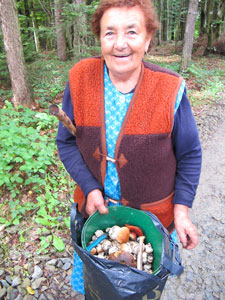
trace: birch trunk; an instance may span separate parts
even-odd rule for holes
[[[0,1],[0,16],[4,43],[11,82],[13,94],[13,98],[12,101],[15,106],[22,104],[27,104],[31,103],[33,99],[32,95],[32,91],[29,84],[27,73],[25,65],[22,45],[20,33],[18,17],[16,7],[14,0],[8,0],[6,1]]]
[[[35,13],[34,5],[33,1],[34,0],[30,1],[31,10],[32,20],[33,32],[34,36],[34,40],[36,52],[39,52],[40,46],[39,38],[38,33],[38,26]]]

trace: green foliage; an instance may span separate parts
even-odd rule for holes
[[[213,103],[217,98],[219,94],[224,88],[225,68],[225,64],[224,60],[220,59],[220,57],[215,57],[211,57],[212,61],[218,60],[218,64],[220,64],[220,68],[215,68],[214,65],[210,66],[205,63],[206,58],[203,58],[199,61],[192,61],[191,65],[186,72],[182,75],[188,79],[193,78],[194,76],[195,84],[195,88],[189,90],[189,98],[193,106],[198,106],[204,104],[205,102],[209,103]]]
[[[57,251],[61,252],[65,250],[65,245],[62,239],[56,235],[54,234],[50,235],[44,236],[46,235],[44,235],[40,237],[40,247],[37,251],[38,254],[42,253],[43,254],[48,252],[48,248],[52,245],[54,246]],[[42,233],[44,233],[43,231]]]
[[[180,64],[180,57],[179,55],[175,55],[165,56],[164,55],[158,56],[151,55],[147,57],[147,60],[149,60],[153,63],[165,68],[168,68],[176,72],[179,72]]]
[[[81,3],[82,4],[66,3],[63,7],[63,14],[62,12],[63,19],[63,23],[67,38],[69,42],[70,46],[70,55],[79,58],[85,57],[93,55],[100,53],[100,48],[97,41],[92,33],[90,25],[92,16],[97,7],[99,1],[93,1],[88,5]],[[71,37],[71,29],[74,33],[73,37]]]
[[[40,106],[44,108],[48,108],[50,103],[52,103],[52,101],[56,96],[64,91],[66,83],[68,79],[68,74],[69,70],[75,62],[68,61],[64,62],[59,61],[56,56],[52,51],[48,53],[39,55],[39,59],[32,63],[28,65],[28,70],[31,84],[33,88],[36,101]]]
[[[54,164],[54,152],[55,148],[54,144],[49,142],[52,139],[48,135],[42,134],[41,130],[48,128],[52,122],[56,120],[44,113],[41,119],[39,114],[23,107],[19,107],[18,110],[14,110],[11,103],[7,101],[5,106],[1,111],[0,137],[1,141],[0,150],[0,186],[7,188],[14,199],[19,192],[19,186],[22,184],[25,188],[31,184],[32,184],[33,190],[40,191],[45,182],[44,177],[49,165]]]
[[[64,251],[65,247],[65,246],[61,238],[55,235],[53,235],[53,246],[60,252]]]
[[[61,196],[71,190],[72,184],[67,173],[61,165],[58,169],[57,165],[60,164],[56,155],[55,135],[53,131],[57,126],[58,122],[56,118],[50,116],[45,112],[37,112],[22,106],[15,109],[10,102],[6,101],[4,106],[0,112],[0,197],[5,200],[0,204],[0,224],[7,226],[14,225],[19,226],[24,219],[34,218],[34,220],[42,229],[43,236],[40,237],[40,253],[47,251],[48,247],[54,246],[57,251],[63,251],[65,246],[63,242],[56,232],[60,229],[64,229],[68,228],[68,218],[64,218],[70,207],[70,201],[66,205],[65,201],[60,201]],[[22,244],[25,240],[24,230],[20,235],[19,240]],[[51,238],[44,235],[44,232],[47,227],[51,232]]]

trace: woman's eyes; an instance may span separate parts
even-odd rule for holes
[[[106,32],[106,36],[112,36],[113,34],[113,32]]]
[[[130,35],[135,35],[137,33],[135,31],[131,30],[128,32]]]
[[[137,34],[136,31],[132,30],[131,30],[126,33],[129,35],[136,35]],[[115,34],[114,32],[110,31],[108,33],[107,31],[105,35],[107,36],[111,36]]]

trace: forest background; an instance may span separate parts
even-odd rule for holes
[[[58,123],[57,119],[49,115],[48,108],[53,103],[61,106],[63,91],[68,78],[68,72],[74,63],[82,58],[100,54],[100,45],[90,31],[90,19],[99,1],[83,0],[0,0],[1,29],[0,34],[0,242],[0,256],[4,259],[0,260],[0,266],[10,265],[10,257],[9,246],[41,254],[48,252],[64,251],[69,235],[69,217],[74,185],[58,158],[55,140]],[[194,111],[200,111],[204,105],[212,105],[219,93],[224,90],[225,67],[224,57],[225,53],[225,2],[221,0],[158,0],[154,1],[161,27],[153,41],[151,50],[144,59],[181,73],[186,80],[189,98]]]

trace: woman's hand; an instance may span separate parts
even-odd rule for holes
[[[195,226],[191,221],[188,215],[188,207],[180,204],[175,204],[174,207],[174,217],[175,227],[177,231],[179,237],[182,244],[185,249],[192,249],[196,247],[198,243],[198,234]]]
[[[95,189],[90,192],[87,197],[86,211],[88,215],[92,215],[94,212],[98,210],[101,214],[107,214],[108,212],[108,210],[105,204],[105,201],[103,197],[102,193],[99,189]]]

